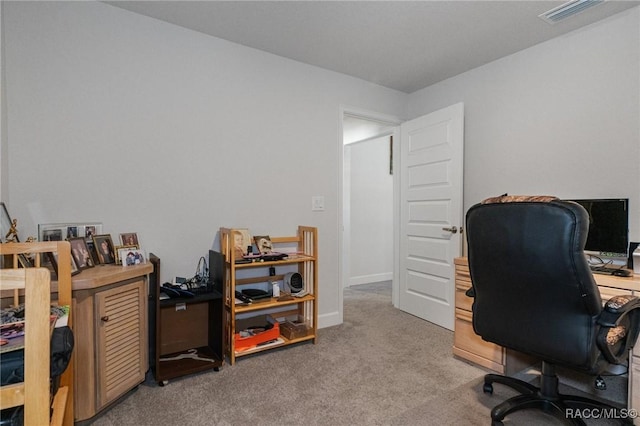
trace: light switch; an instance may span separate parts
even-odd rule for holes
[[[325,207],[324,196],[312,196],[312,211],[324,211]]]

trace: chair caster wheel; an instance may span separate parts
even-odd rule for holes
[[[503,422],[501,421],[496,420],[492,420],[492,426],[503,426]]]
[[[485,383],[483,386],[483,392],[488,394],[492,394],[493,392],[493,387],[491,383]]]

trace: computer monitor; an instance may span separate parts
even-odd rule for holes
[[[223,285],[225,273],[225,264],[224,255],[221,253],[213,250],[209,250],[209,283],[215,290],[221,291]]]
[[[589,214],[589,230],[587,240],[585,246],[585,251],[602,257],[617,258],[626,258],[627,254],[629,239],[628,238],[628,199],[579,199],[572,200],[582,205]]]

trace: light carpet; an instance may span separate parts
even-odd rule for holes
[[[452,357],[453,332],[392,308],[390,282],[353,287],[346,290],[344,296],[344,324],[319,330],[318,344],[307,343],[240,358],[233,367],[225,363],[219,372],[208,372],[172,380],[164,387],[158,386],[151,377],[90,423],[99,426],[148,425],[481,425],[490,425],[489,413],[492,407],[516,392],[496,384],[493,396],[483,394],[481,378],[487,371]],[[544,414],[528,410],[511,416],[508,424],[547,425],[559,424],[556,420]],[[623,398],[624,386],[608,381],[609,387],[615,389],[608,399]]]

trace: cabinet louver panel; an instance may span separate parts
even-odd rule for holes
[[[100,293],[98,303],[98,337],[101,341],[104,351],[99,357],[99,369],[101,388],[98,398],[101,405],[118,397],[132,387],[144,380],[144,367],[143,362],[145,357],[144,340],[140,324],[145,323],[144,282],[136,282],[113,290]]]

